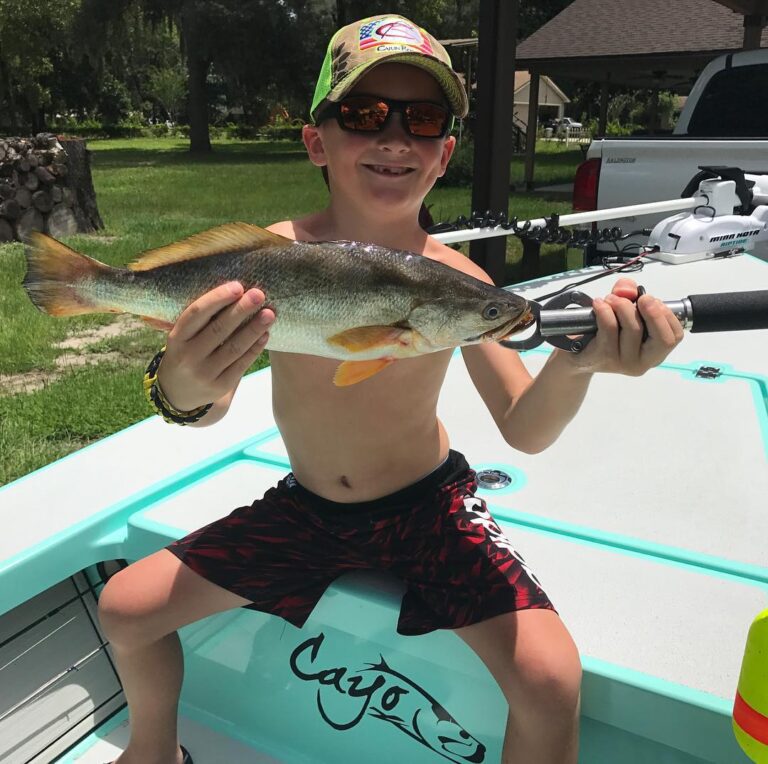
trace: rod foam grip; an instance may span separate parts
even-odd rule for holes
[[[693,318],[692,332],[708,332],[768,329],[768,290],[690,295]]]

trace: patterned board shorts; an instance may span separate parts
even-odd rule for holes
[[[447,460],[432,473],[412,485],[383,498],[355,504],[333,502],[309,492],[290,473],[251,506],[245,506],[169,545],[168,549],[200,576],[252,602],[245,607],[277,615],[301,628],[330,583],[343,573],[362,570],[388,570],[406,584],[397,630],[404,635],[424,634],[437,629],[457,629],[509,611],[528,609],[555,609],[537,580],[491,516],[484,501],[474,495],[477,488],[475,475],[460,452],[451,451]]]

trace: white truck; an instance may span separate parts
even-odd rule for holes
[[[690,94],[672,135],[653,137],[602,138],[594,140],[576,174],[573,201],[574,211],[602,209],[691,196],[697,185],[689,182],[706,166],[738,168],[753,175],[768,174],[768,49],[725,54],[712,61],[701,73]],[[587,263],[596,262],[605,255],[617,255],[617,249],[630,254],[647,242],[647,236],[637,235],[614,243],[602,242],[587,248]],[[652,228],[666,214],[633,216],[610,221],[610,226],[620,227],[625,234]],[[768,261],[768,243],[763,242],[751,253]]]

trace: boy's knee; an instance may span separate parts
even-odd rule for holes
[[[565,722],[573,718],[578,712],[582,674],[581,664],[578,654],[575,650],[571,652],[537,657],[517,672],[516,690],[513,698],[509,699],[512,713],[520,713],[555,722],[559,719]]]
[[[130,567],[117,573],[108,580],[99,597],[98,604],[98,617],[103,633],[110,643],[117,646],[134,647],[153,641],[150,625],[151,621],[141,603],[131,582]]]

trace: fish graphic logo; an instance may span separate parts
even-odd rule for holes
[[[485,761],[486,747],[463,728],[439,702],[423,688],[403,674],[390,667],[381,655],[376,663],[368,663],[365,668],[353,671],[347,666],[337,666],[324,669],[318,668],[317,657],[326,635],[321,633],[298,645],[291,654],[290,665],[294,674],[302,680],[318,684],[316,699],[318,710],[324,721],[337,730],[347,730],[359,723],[367,715],[390,724],[450,762],[480,764]],[[340,718],[339,708],[348,706],[338,702],[341,695],[349,699],[349,714],[344,718]],[[335,710],[334,714],[329,713],[327,708],[332,705]]]

